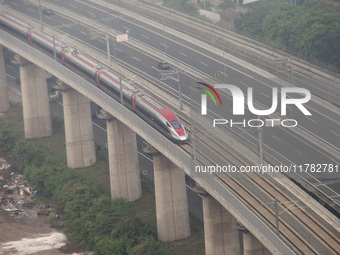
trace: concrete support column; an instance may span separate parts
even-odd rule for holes
[[[254,235],[249,232],[247,233],[243,233],[243,239],[244,255],[271,255],[271,253],[264,247],[260,241],[258,241]]]
[[[190,235],[190,227],[188,205],[184,171],[179,168],[164,156],[156,151],[153,154],[155,193],[158,240],[165,242],[172,241],[189,237]]]
[[[36,138],[50,136],[52,133],[52,127],[51,122],[50,109],[46,79],[46,71],[31,63],[25,59],[15,54],[15,62],[19,65],[20,69],[20,75],[22,98],[23,110],[24,124],[25,138]]]
[[[59,86],[63,87],[63,104],[65,128],[66,151],[67,155],[67,163],[70,168],[76,168],[85,167],[93,165],[96,161],[93,130],[89,99],[84,96],[75,90],[58,81]]]
[[[123,197],[129,201],[133,201],[141,197],[142,193],[137,149],[136,134],[129,128],[109,114],[102,110],[102,115],[97,117],[104,118],[107,120],[107,131],[109,160],[110,174],[111,196],[112,199]]]
[[[5,61],[3,53],[3,48],[0,44],[0,113],[3,113],[8,111],[9,109],[9,100],[7,86],[7,82],[5,68]]]
[[[239,234],[236,228],[236,221],[230,213],[223,207],[213,198],[208,194],[202,197],[203,203],[204,224],[205,242],[205,255],[240,255],[240,249]]]

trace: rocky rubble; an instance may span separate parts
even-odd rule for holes
[[[42,224],[39,217],[44,216],[48,216],[54,213],[52,207],[35,201],[35,198],[37,194],[32,185],[28,181],[24,180],[22,175],[13,170],[10,164],[4,158],[0,158],[0,205],[2,209],[8,212],[18,222],[30,225]]]

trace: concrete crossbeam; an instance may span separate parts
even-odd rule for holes
[[[18,55],[15,55],[15,62],[19,65],[23,108],[24,128],[26,138],[37,138],[44,137],[52,135],[52,129],[50,111],[50,107],[49,103],[46,79],[46,74],[44,70],[34,64],[23,58]]]
[[[5,61],[3,52],[3,48],[0,44],[0,113],[3,113],[8,111],[9,109],[9,100],[7,86],[7,82],[5,68]]]
[[[142,193],[138,159],[137,148],[136,135],[132,130],[116,119],[112,117],[107,119],[107,132],[110,174],[111,196],[112,199],[122,197],[129,201],[133,201],[141,197]]]
[[[92,121],[90,107],[90,103],[89,99],[73,89],[69,88],[70,89],[63,89],[63,104],[65,128],[66,151],[67,155],[67,163],[70,168],[79,168],[93,165],[96,161]],[[62,87],[66,87],[64,83]]]
[[[239,234],[236,228],[236,221],[230,213],[223,207],[214,198],[209,195],[202,196],[203,206],[204,222],[205,244],[205,255],[240,255],[240,249]]]
[[[155,190],[156,206],[157,228],[159,240],[165,242],[177,240],[189,237],[190,235],[190,228],[188,206],[184,172],[183,170],[179,168],[163,155],[159,153],[153,154],[154,166],[154,174]]]

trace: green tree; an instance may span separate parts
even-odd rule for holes
[[[257,36],[263,37],[264,35],[263,25],[263,21],[267,13],[269,13],[273,6],[262,2],[263,3],[261,3],[255,7],[254,11],[246,13],[240,13],[235,19],[235,28],[244,32],[247,32]]]
[[[129,255],[160,255],[158,254],[166,255],[170,255],[171,253],[168,247],[158,241],[154,240],[154,238],[149,238],[151,239],[146,239],[135,246],[129,251]]]
[[[235,7],[235,3],[231,0],[225,0],[220,4],[218,6],[219,9],[233,8]]]
[[[74,220],[79,218],[83,212],[86,212],[92,203],[92,199],[96,198],[99,194],[98,186],[89,180],[79,179],[72,179],[63,185],[62,189],[56,202],[58,208],[64,208],[65,213],[67,214],[67,217],[70,222]]]
[[[292,35],[294,34],[293,31],[294,25],[296,21],[296,16],[299,15],[299,8],[293,5],[284,3],[279,3],[276,8],[271,9],[264,17],[262,26],[264,33],[264,38],[268,41],[283,47],[287,47]]]
[[[16,135],[12,130],[8,128],[5,128],[0,130],[0,152],[8,153],[9,152],[14,148],[16,140]]]
[[[95,255],[113,255],[111,254],[118,255],[128,255],[127,249],[128,250],[131,246],[131,240],[130,240],[126,237],[122,237],[118,239],[112,239],[108,237],[104,237],[104,238],[100,240],[96,246],[94,251]]]
[[[241,31],[245,31],[257,36],[264,38],[269,44],[293,50],[305,56],[316,58],[336,66],[340,69],[340,11],[334,11],[338,8],[332,8],[325,6],[322,8],[318,8],[320,1],[316,0],[308,0],[301,6],[296,6],[285,2],[281,2],[274,4],[270,4],[263,2],[257,5],[253,12],[242,14],[235,20],[235,27]]]
[[[166,0],[165,2],[164,0],[164,5],[174,9],[178,11],[183,12],[190,14],[194,14],[193,15],[197,13],[197,10],[195,6],[188,0]]]
[[[125,236],[132,240],[133,240],[137,241],[137,237],[145,235],[151,235],[152,233],[151,228],[147,227],[144,223],[142,223],[140,219],[136,217],[123,217],[125,218],[121,218],[117,225],[115,227],[112,231],[112,237],[114,238],[118,238],[122,236]]]
[[[38,145],[33,143],[29,140],[20,140],[16,142],[16,143],[13,150],[11,151],[9,155],[18,166],[20,172],[23,172],[25,167],[30,165],[41,166],[45,160],[44,149],[39,147]]]
[[[24,174],[24,178],[33,181],[35,185],[35,189],[38,193],[40,195],[46,198],[50,198],[56,186],[56,184],[53,180],[53,172],[54,172],[52,167],[47,165],[38,167],[36,165],[32,164],[25,167]]]

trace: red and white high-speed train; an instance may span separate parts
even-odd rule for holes
[[[124,100],[133,111],[171,140],[182,144],[188,140],[188,135],[183,125],[177,116],[171,110],[136,86],[122,79],[122,90]],[[58,57],[62,63],[76,69],[84,74],[88,77],[92,77],[98,87],[111,96],[116,97],[120,95],[120,87],[119,76],[114,72],[93,59],[87,55],[55,39],[55,49]],[[34,28],[30,25],[11,15],[4,12],[0,12],[0,23],[2,27],[11,31],[25,38],[29,44],[38,46],[52,53],[54,49],[52,36],[44,32]]]

